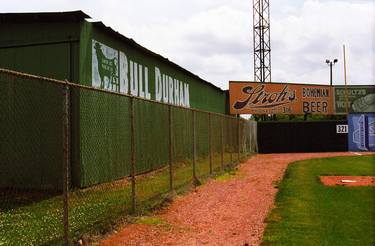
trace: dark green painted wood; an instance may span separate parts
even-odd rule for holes
[[[64,22],[49,23],[0,23],[0,67],[63,80],[68,80],[91,86],[92,62],[92,39],[125,53],[128,59],[148,67],[149,71],[149,90],[152,95],[151,99],[155,101],[155,65],[162,73],[189,84],[190,92],[190,107],[225,114],[226,110],[227,94],[221,90],[163,58],[113,33],[87,21],[77,22]],[[61,188],[62,170],[62,90],[57,86],[43,82],[14,79],[9,80],[5,78],[1,83],[1,112],[6,112],[7,124],[1,124],[1,130],[6,136],[0,140],[2,149],[7,153],[2,165],[5,169],[0,178],[6,174],[10,177],[1,180],[0,186],[43,187]],[[112,181],[130,175],[130,145],[128,97],[116,96],[103,93],[74,88],[71,91],[71,131],[72,183],[74,187],[84,187],[100,183]],[[166,106],[135,99],[136,129],[143,129],[136,132],[136,146],[137,173],[147,172],[168,164],[168,110]],[[174,125],[173,140],[174,160],[191,159],[191,111],[187,109],[174,109],[172,113]],[[198,114],[197,121],[198,134],[207,134],[205,115]],[[207,141],[202,137],[203,142],[198,144],[198,155],[207,154]]]

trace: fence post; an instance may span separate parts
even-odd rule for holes
[[[208,131],[209,135],[208,136],[209,140],[208,138],[209,150],[209,165],[210,173],[211,175],[213,171],[212,168],[212,145],[211,140],[212,142],[211,129],[211,113],[208,113]]]
[[[136,155],[135,132],[135,121],[134,102],[134,97],[130,97],[130,105],[131,133],[131,183],[132,195],[131,199],[132,199],[131,203],[131,207],[132,213],[135,213],[136,207],[136,193],[135,188],[136,182],[135,178],[136,170]]]
[[[69,205],[68,201],[69,197],[68,195],[69,189],[69,167],[70,163],[69,148],[69,139],[70,127],[69,123],[70,107],[70,89],[68,85],[65,85],[63,89],[64,98],[63,115],[63,212],[64,234],[64,245],[68,246],[69,244]]]
[[[173,172],[172,165],[173,161],[172,144],[172,112],[171,105],[168,105],[168,118],[169,136],[169,181],[170,191],[174,190],[173,189]]]
[[[195,112],[193,109],[192,114],[193,114],[192,117],[193,135],[193,184],[194,186],[197,185],[198,181],[196,175],[196,127],[195,116]]]
[[[240,127],[241,121],[240,123],[240,119],[239,117],[237,121],[238,125],[237,123],[238,133],[237,131],[238,135],[237,133],[238,141],[238,161],[240,164],[241,160],[240,157],[241,141],[240,131]]]
[[[234,152],[233,139],[234,138],[233,129],[234,125],[231,117],[230,122],[231,129],[230,140],[231,140],[230,143],[230,164],[232,167],[233,163],[233,150]]]
[[[221,132],[220,136],[221,142],[220,140],[221,146],[221,171],[225,170],[224,169],[224,144],[223,123],[224,125],[223,120],[224,122],[223,118],[224,119],[222,115],[221,118]]]
[[[233,141],[231,141],[230,152],[230,165],[234,164],[233,163],[233,145],[232,147]],[[233,137],[232,135],[231,137]]]

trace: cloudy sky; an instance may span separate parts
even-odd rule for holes
[[[229,80],[253,80],[252,7],[252,0],[160,0],[156,1],[144,0],[0,0],[0,12],[22,12],[83,10],[96,21],[100,21],[149,49],[166,57],[210,82],[226,90]],[[329,67],[324,63],[326,59],[339,59],[333,70],[334,84],[343,84],[343,59],[342,44],[347,45],[348,84],[375,84],[375,0],[270,0],[271,10],[271,35],[272,81],[287,82],[329,84]]]

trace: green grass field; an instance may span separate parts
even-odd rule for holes
[[[343,175],[375,176],[375,155],[370,156],[342,157],[301,161],[289,165],[282,181],[279,185],[279,191],[276,197],[275,206],[266,219],[267,224],[263,239],[262,245],[352,245],[371,246],[375,245],[375,187],[346,187],[340,186],[328,187],[323,185],[319,179],[320,175]]]
[[[136,178],[136,203],[137,209],[136,214],[129,217],[131,213],[131,187],[129,179],[122,180],[85,189],[72,191],[69,195],[69,223],[70,239],[75,240],[84,234],[104,234],[112,229],[117,222],[125,220],[130,222],[162,205],[166,200],[170,200],[169,169],[165,168]],[[38,200],[29,199],[22,203],[18,201],[21,197],[17,197],[11,193],[0,197],[0,246],[5,245],[62,245],[63,239],[63,202],[62,195],[50,195]],[[192,185],[192,162],[188,161],[173,164],[173,188],[178,193],[184,192]],[[209,160],[205,158],[197,161],[196,171],[198,179],[203,182],[210,176]],[[214,175],[220,173],[220,155],[216,153],[213,157],[213,169]],[[225,164],[229,165],[230,154],[226,153],[224,157]],[[232,161],[237,161],[234,156]]]

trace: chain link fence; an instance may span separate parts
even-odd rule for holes
[[[169,105],[62,81],[0,69],[0,109],[1,113],[0,130],[0,245],[66,245],[76,243],[78,239],[86,240],[82,235],[104,234],[112,229],[115,224],[122,220],[127,220],[130,215],[141,214],[159,206],[174,193],[198,184],[209,176],[222,172],[227,166],[232,166],[252,153],[257,152],[256,122],[208,112]]]

